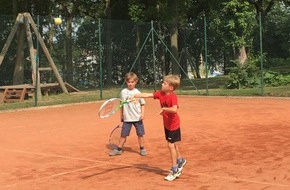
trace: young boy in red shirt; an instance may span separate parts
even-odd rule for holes
[[[177,113],[178,105],[178,100],[177,96],[174,91],[179,87],[180,83],[180,78],[176,75],[166,75],[164,79],[161,90],[153,93],[145,93],[135,94],[132,98],[150,98],[159,99],[161,107],[161,111],[160,113],[163,117],[163,122],[165,134],[165,139],[166,137],[168,147],[170,151],[171,159],[172,163],[172,167],[169,174],[165,178],[165,180],[171,181],[175,179],[180,176],[184,165],[186,164],[186,159],[182,158],[178,149],[177,142],[181,141],[180,119]]]

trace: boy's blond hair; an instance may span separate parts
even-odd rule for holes
[[[170,74],[171,75],[167,75],[164,77],[164,81],[166,81],[169,85],[173,87],[173,90],[177,89],[180,85],[180,77],[176,75]]]
[[[125,77],[125,81],[129,81],[128,80],[132,79],[137,82],[138,82],[139,78],[138,80],[138,76],[134,73],[132,72],[130,72],[126,74]]]

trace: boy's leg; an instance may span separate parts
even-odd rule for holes
[[[178,142],[175,142],[174,144],[177,156],[177,158],[180,158],[181,157],[180,154],[178,147]]]
[[[165,177],[165,180],[171,181],[180,176],[181,175],[181,171],[179,171],[176,161],[177,159],[177,153],[175,147],[175,143],[167,142],[168,147],[170,152],[172,164],[172,167],[169,174]]]
[[[144,137],[142,136],[138,136],[138,140],[140,149],[140,155],[142,156],[146,156],[147,154],[147,152],[145,148],[144,147]]]
[[[186,161],[185,159],[181,159],[185,161],[185,162],[181,167],[181,165],[179,161],[181,158],[177,144],[181,139],[181,135],[180,128],[176,130],[172,131],[168,130],[165,127],[165,135],[170,153],[171,157],[172,167],[171,171],[169,175],[164,178],[167,180],[173,180],[181,175],[182,167],[185,165]]]
[[[139,146],[141,149],[143,147],[144,149],[144,137],[142,136],[138,136],[138,140]]]
[[[176,141],[175,146],[176,151],[177,155],[177,159],[176,162],[179,170],[182,171],[183,167],[186,163],[187,162],[186,159],[182,158],[179,151],[178,147],[178,143]]]
[[[173,166],[177,166],[177,162],[176,164],[177,159],[180,155],[179,150],[177,146],[177,141],[178,143],[181,139],[181,135],[180,128],[179,128],[175,130],[171,131],[165,128],[164,127],[165,135],[165,139],[166,137],[168,147],[170,152],[172,164],[172,168]]]
[[[122,149],[126,140],[127,137],[120,137],[118,147],[113,150],[108,154],[111,156],[115,156],[123,154],[122,153]]]
[[[147,154],[147,152],[144,146],[144,136],[145,132],[144,127],[142,119],[141,121],[135,122],[134,125],[136,129],[136,132],[138,137],[138,141],[140,149],[140,155],[142,156],[146,156]]]
[[[172,164],[172,167],[174,167],[178,164],[176,164],[177,156],[177,152],[175,146],[176,148],[175,143],[173,143],[167,142],[168,147],[170,152]]]
[[[128,136],[129,136],[131,130],[132,124],[133,123],[128,123],[124,122],[122,127],[121,136],[119,140],[119,142],[118,147],[109,153],[109,156],[112,156],[121,155],[123,151],[122,150],[123,147],[126,141],[127,137]]]
[[[122,149],[126,141],[127,137],[123,137],[121,136],[119,140],[118,148],[121,148]]]

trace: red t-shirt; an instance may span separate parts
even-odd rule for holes
[[[176,94],[174,93],[168,94],[168,95],[166,94],[162,91],[158,91],[153,93],[153,98],[155,99],[159,99],[161,107],[171,107],[175,105],[178,106],[178,99]],[[178,129],[180,126],[180,119],[177,113],[171,113],[164,111],[163,114],[163,123],[165,128],[172,131]]]

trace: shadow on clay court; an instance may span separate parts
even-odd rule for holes
[[[89,175],[83,176],[82,179],[85,179],[93,177],[107,173],[112,172],[116,172],[118,170],[129,169],[127,168],[137,169],[138,171],[142,171],[154,173],[159,175],[163,176],[169,172],[165,170],[160,169],[162,168],[148,166],[147,164],[134,164],[131,166],[125,166],[117,167],[105,170],[101,172],[96,173]]]
[[[124,152],[127,152],[139,154],[139,152],[135,150],[134,150],[130,147],[124,146],[123,149]],[[115,148],[118,146],[116,144],[113,148],[111,144],[107,144],[106,147],[109,151],[111,151]]]
[[[158,167],[152,167],[146,164],[135,164],[132,166],[138,169],[143,171],[150,172],[163,176],[169,173],[168,172],[167,170],[164,170]]]
[[[124,169],[131,168],[134,166],[120,166],[122,167],[108,169],[101,172],[96,173],[89,175],[83,176],[82,179],[85,179],[100,175],[111,172],[117,172],[115,171]]]

